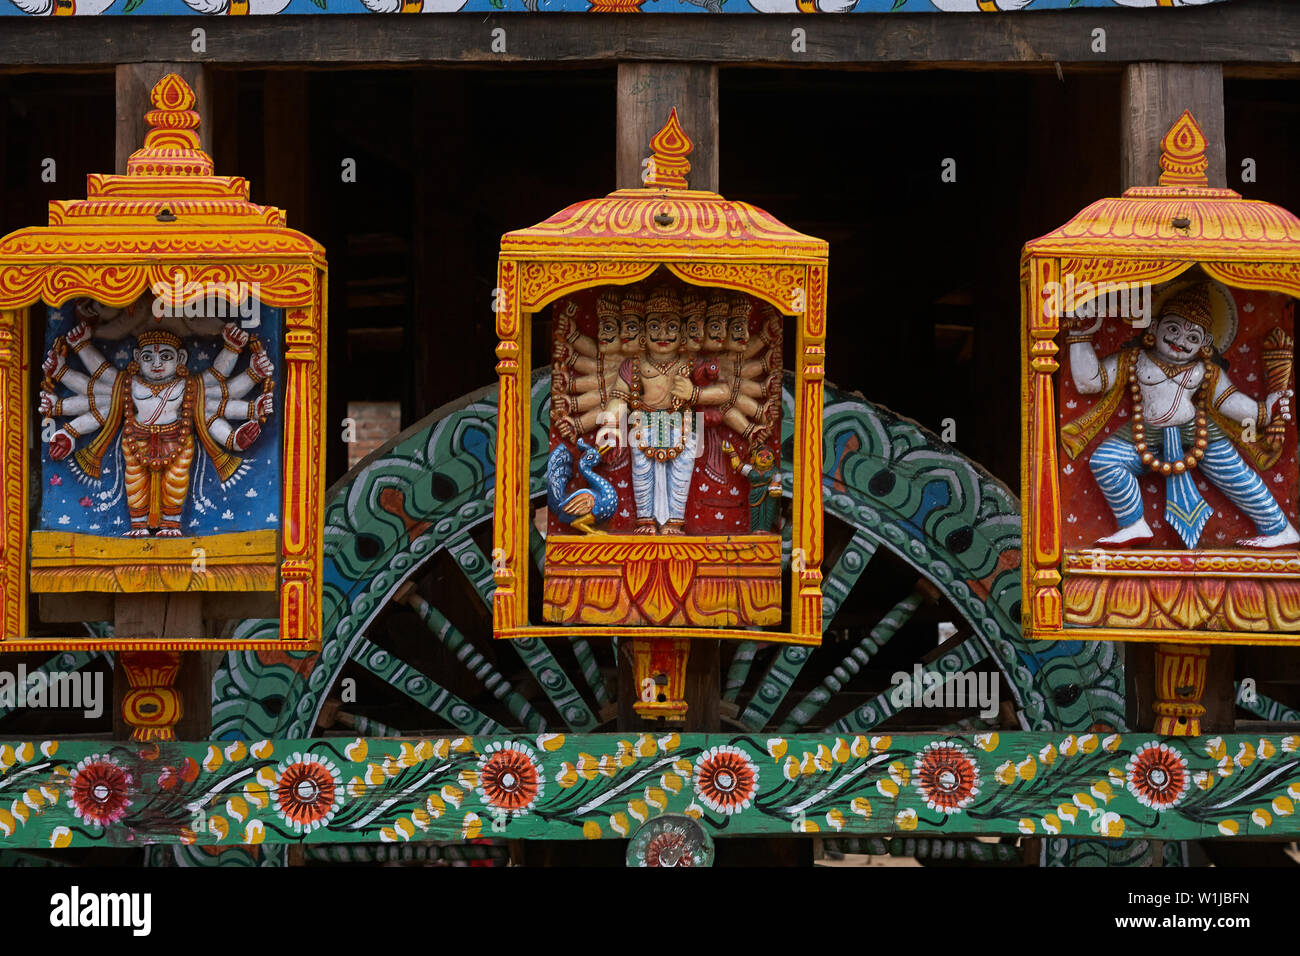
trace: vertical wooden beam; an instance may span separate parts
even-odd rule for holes
[[[642,185],[642,163],[650,154],[649,141],[665,124],[672,109],[676,107],[682,128],[694,144],[688,181],[691,189],[718,191],[718,71],[716,65],[649,62],[619,63],[617,78],[617,134],[616,175],[618,188],[630,188]]]
[[[1226,160],[1223,79],[1221,64],[1182,64],[1143,62],[1126,65],[1121,83],[1121,174],[1123,187],[1156,184],[1159,173],[1160,140],[1185,110],[1190,110],[1207,138],[1208,178],[1210,186],[1226,186]],[[1157,696],[1154,645],[1130,644],[1125,647],[1126,669],[1126,717],[1132,730],[1147,730],[1155,726],[1152,706]],[[1201,721],[1202,734],[1234,729],[1234,656],[1232,647],[1216,647],[1211,650],[1205,691],[1201,701],[1207,710]]]
[[[680,125],[694,144],[688,181],[691,189],[718,191],[718,71],[716,65],[649,62],[619,63],[617,78],[617,120],[616,181],[619,188],[632,188],[642,185],[643,160],[650,155],[649,140],[665,125],[672,109],[676,108]],[[720,729],[719,705],[721,688],[719,641],[713,640],[693,640],[687,666],[685,696],[688,706],[685,724],[676,726],[689,731],[716,731]],[[618,723],[620,731],[666,725],[662,722],[644,722],[631,708],[637,697],[626,645],[619,659],[619,700]]]

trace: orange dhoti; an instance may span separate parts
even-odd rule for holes
[[[129,418],[124,424],[122,446],[125,471],[125,495],[132,528],[147,527],[153,529],[180,529],[183,509],[188,496],[190,471],[194,456],[194,433],[189,421],[184,419],[162,426],[143,425]]]

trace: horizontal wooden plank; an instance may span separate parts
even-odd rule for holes
[[[79,67],[137,62],[177,61],[274,66],[465,64],[595,63],[631,60],[698,61],[731,64],[933,66],[976,68],[1003,64],[1048,66],[1059,63],[1093,67],[1145,60],[1279,65],[1300,63],[1300,5],[1284,0],[1236,0],[1228,4],[1179,9],[1045,10],[1014,16],[974,14],[913,14],[826,16],[683,16],[664,14],[586,17],[563,14],[279,17],[215,17],[200,21],[207,38],[203,53],[193,50],[194,20],[144,17],[8,18],[0,35],[0,63],[7,67]],[[504,28],[505,52],[493,52],[493,30]],[[1094,30],[1105,30],[1105,51],[1095,50]],[[795,29],[805,31],[805,43],[795,43]]]
[[[873,736],[676,734],[560,735],[408,739],[362,738],[148,744],[36,740],[0,742],[0,849],[181,843],[228,846],[263,843],[392,843],[470,839],[626,839],[645,821],[665,813],[693,815],[715,838],[767,835],[917,836],[1048,835],[1175,840],[1232,837],[1289,840],[1300,834],[1300,734],[1152,739],[1150,735],[1025,733]]]

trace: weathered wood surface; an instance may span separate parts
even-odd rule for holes
[[[617,81],[617,132],[616,177],[618,188],[634,188],[643,185],[643,161],[650,156],[649,141],[665,124],[672,109],[677,108],[679,122],[694,147],[688,158],[691,165],[687,180],[691,189],[718,191],[719,116],[717,67],[711,65],[638,62],[619,64]]]
[[[973,67],[998,64],[1054,64],[1102,65],[1141,61],[1300,65],[1300,6],[1287,0],[1238,0],[1198,8],[1040,11],[1018,16],[901,14],[873,16],[816,17],[773,15],[742,17],[639,15],[594,18],[544,14],[476,17],[457,15],[206,18],[206,51],[192,50],[194,22],[149,17],[13,18],[0,33],[0,65],[56,67],[166,61],[272,65],[467,63],[586,62],[640,60],[673,60],[726,63],[808,65],[827,63]],[[506,30],[506,52],[492,52],[493,29]],[[795,28],[806,30],[806,50],[797,52],[791,36]],[[1093,30],[1106,30],[1106,52],[1094,52]]]
[[[1121,170],[1123,187],[1155,185],[1160,172],[1161,141],[1183,112],[1190,109],[1209,142],[1206,154],[1209,164],[1207,175],[1210,186],[1226,186],[1223,65],[1214,63],[1191,64],[1142,62],[1127,65],[1123,73],[1121,97]]]
[[[644,821],[666,812],[695,815],[715,838],[763,835],[1056,835],[1085,838],[1202,839],[1232,836],[1292,840],[1300,833],[1294,810],[1300,798],[1300,735],[1228,735],[1153,741],[1148,735],[1016,733],[966,735],[846,736],[742,736],[697,734],[325,739],[148,744],[35,740],[0,743],[0,849],[163,843],[226,845],[269,843],[392,843],[470,839],[626,839]]]

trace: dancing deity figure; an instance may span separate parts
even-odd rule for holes
[[[46,376],[39,400],[42,415],[71,418],[49,439],[50,458],[59,461],[73,454],[74,463],[90,479],[99,479],[103,459],[120,431],[125,491],[130,524],[126,537],[180,537],[182,513],[188,496],[196,438],[224,484],[235,475],[243,461],[232,452],[247,450],[260,434],[260,423],[273,413],[272,363],[256,342],[246,371],[231,376],[238,358],[249,341],[249,335],[232,323],[223,326],[223,349],[208,369],[193,377],[186,368],[187,354],[178,335],[162,329],[149,329],[138,334],[131,361],[123,371],[104,358],[91,340],[91,328],[81,322],[65,337],[56,340],[42,367]],[[66,361],[71,348],[86,372],[74,371]],[[55,392],[55,382],[67,387],[73,395],[59,399]],[[72,454],[80,438],[90,438],[89,443]],[[249,393],[260,384],[264,391],[249,398]]]
[[[1300,536],[1259,475],[1244,460],[1238,446],[1259,463],[1261,456],[1253,441],[1275,417],[1290,422],[1292,389],[1272,391],[1261,402],[1241,392],[1226,374],[1226,365],[1215,346],[1208,288],[1198,284],[1176,294],[1165,305],[1152,332],[1102,359],[1090,340],[1103,321],[1067,336],[1072,379],[1079,393],[1103,395],[1088,412],[1062,427],[1062,445],[1070,457],[1076,457],[1118,412],[1127,393],[1133,402],[1130,421],[1107,437],[1093,452],[1088,463],[1120,529],[1098,541],[1099,545],[1133,545],[1152,540],[1153,533],[1145,518],[1138,477],[1149,471],[1166,477],[1166,519],[1188,548],[1195,548],[1212,511],[1198,490],[1193,476],[1199,472],[1255,524],[1258,535],[1237,541],[1239,547],[1275,548],[1300,542]]]

